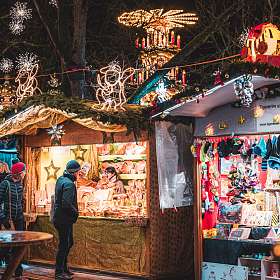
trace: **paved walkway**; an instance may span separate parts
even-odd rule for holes
[[[54,279],[54,270],[50,268],[35,266],[30,266],[24,265],[24,279],[37,280],[47,280]],[[133,278],[123,277],[111,276],[97,273],[93,274],[76,272],[74,276],[73,280],[130,280],[141,279],[139,278]]]

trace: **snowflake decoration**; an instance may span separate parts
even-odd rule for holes
[[[11,8],[10,12],[10,16],[13,21],[17,22],[21,22],[21,23],[25,20],[31,19],[32,17],[32,9],[28,9],[27,4],[27,2],[16,2],[14,6]]]
[[[49,0],[49,5],[53,6],[57,8],[58,8],[58,0]]]
[[[47,129],[48,134],[51,135],[51,140],[56,139],[61,139],[62,137],[65,133],[65,131],[63,129],[63,125],[59,125],[55,124],[57,125],[53,125],[51,128]]]
[[[37,59],[37,55],[34,55],[36,54],[26,52],[26,53],[21,54],[17,57],[16,62],[17,63],[16,68],[19,69],[27,71],[30,71],[33,67],[34,65],[39,63],[39,60]]]
[[[249,32],[249,28],[244,29],[243,31],[240,35],[238,39],[240,47],[244,47],[246,44],[246,40],[247,42]]]
[[[12,34],[16,35],[20,35],[24,30],[25,29],[25,25],[21,22],[17,21],[11,21],[9,24],[9,28]]]
[[[7,58],[3,58],[0,62],[0,70],[4,73],[8,73],[12,71],[14,65],[13,64],[12,60]]]

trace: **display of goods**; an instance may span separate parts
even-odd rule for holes
[[[240,223],[241,219],[242,209],[242,204],[239,204],[233,205],[230,203],[220,203],[219,206],[218,217],[218,221],[222,223]]]

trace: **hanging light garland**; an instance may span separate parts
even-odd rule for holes
[[[49,0],[49,5],[53,6],[54,7],[58,8],[58,0]]]

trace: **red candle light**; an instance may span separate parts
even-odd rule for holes
[[[186,70],[183,70],[182,73],[182,85],[185,86],[186,86]]]
[[[142,47],[144,50],[145,46],[145,38],[143,38],[142,41]]]
[[[175,42],[175,34],[173,30],[171,33],[171,45],[174,46]]]
[[[139,38],[136,38],[135,43],[136,48],[139,48]]]
[[[177,35],[177,48],[180,49],[180,45],[181,43],[180,39],[180,35]]]

